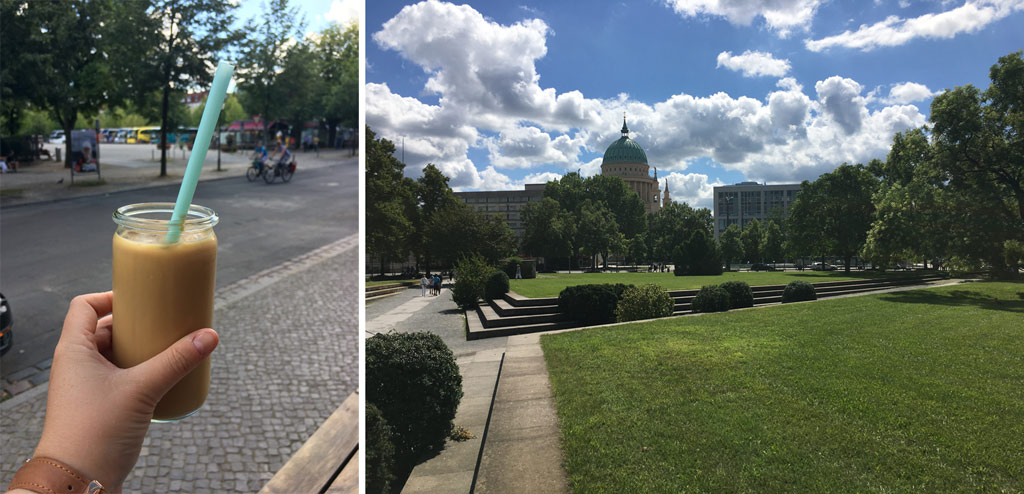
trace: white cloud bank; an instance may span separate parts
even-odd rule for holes
[[[812,179],[843,162],[860,163],[886,156],[894,132],[924,125],[926,117],[911,103],[920,90],[906,82],[889,92],[893,105],[875,105],[858,82],[837,75],[816,83],[810,95],[791,77],[781,78],[777,89],[759,97],[735,96],[721,92],[700,97],[682,91],[654,103],[635,101],[625,94],[609,99],[586,98],[581,92],[543,88],[534,63],[546,54],[547,25],[537,19],[504,26],[486,19],[472,8],[431,0],[404,8],[372,36],[374,41],[422,68],[429,76],[422,92],[438,95],[437,105],[395,93],[387,84],[369,83],[366,88],[366,121],[378,135],[397,142],[404,137],[408,174],[416,176],[428,162],[440,167],[456,189],[505,189],[552,179],[550,171],[536,172],[520,181],[510,179],[501,170],[556,166],[567,172],[579,169],[585,176],[599,173],[601,159],[590,153],[602,153],[618,136],[625,110],[633,138],[642,146],[661,177],[668,177],[673,199],[701,205],[709,204],[712,184],[704,173],[683,173],[694,159],[710,158],[727,170],[736,170],[752,181],[784,182]],[[471,149],[486,153],[491,166],[480,169],[468,158]]]
[[[324,16],[326,20],[345,25],[359,20],[363,11],[364,2],[361,0],[333,0],[328,11]]]
[[[740,71],[746,77],[770,76],[781,77],[787,74],[791,68],[789,61],[785,59],[775,59],[772,54],[748,50],[739,55],[732,55],[730,51],[721,52],[717,57],[717,67],[724,67],[734,71]]]
[[[857,49],[869,51],[879,47],[899,46],[918,38],[952,38],[959,34],[978,31],[991,23],[1002,19],[1017,11],[1024,10],[1024,0],[968,0],[961,6],[944,12],[925,14],[915,18],[904,19],[894,15],[872,25],[862,25],[855,31],[846,31],[840,34],[817,40],[805,40],[805,45],[808,50],[819,52],[834,47]]]
[[[890,90],[888,98],[885,101],[892,104],[907,104],[928,99],[940,93],[931,91],[928,87],[922,84],[911,82],[904,82],[893,86]]]
[[[667,4],[678,14],[684,17],[695,17],[703,15],[723,17],[733,24],[748,26],[758,17],[763,18],[767,27],[775,32],[781,37],[786,38],[794,29],[807,30],[818,8],[823,2],[819,0],[667,0]]]

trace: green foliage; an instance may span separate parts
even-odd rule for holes
[[[525,228],[524,236],[522,242],[522,250],[528,254],[549,259],[570,257],[576,233],[576,224],[573,214],[560,208],[558,201],[549,197],[545,197],[539,202],[530,202],[522,208],[521,215]]]
[[[587,325],[595,325],[615,322],[615,314],[618,303],[628,286],[623,284],[590,284],[570,286],[563,289],[558,298],[558,310],[572,319]]]
[[[475,309],[477,301],[485,295],[485,283],[494,270],[479,256],[470,256],[460,260],[455,266],[456,281],[452,289],[452,297],[454,302],[463,310]]]
[[[463,395],[461,376],[453,354],[438,335],[426,332],[377,334],[365,341],[366,403],[376,405],[391,431],[398,467],[414,465],[417,461],[442,449],[446,438],[452,430],[455,413]]]
[[[506,260],[504,266],[504,271],[509,279],[514,278],[518,267],[521,269],[523,259],[517,256],[513,256]],[[522,274],[525,276],[525,273]]]
[[[1024,242],[1012,240],[1008,240],[1004,242],[1004,253],[1006,266],[1010,267],[1010,272],[1015,273],[1024,265]]]
[[[673,315],[674,301],[670,295],[658,285],[648,284],[637,286],[630,286],[624,291],[616,309],[615,315],[618,322],[630,321],[665,317]]]
[[[676,248],[673,254],[674,272],[675,276],[692,275],[718,275],[722,273],[721,257],[713,237],[707,236],[703,230],[695,230],[686,243]]]
[[[394,465],[394,446],[391,441],[391,429],[378,408],[371,403],[367,403],[365,407],[366,453],[366,487],[368,492],[385,494],[390,492],[390,484],[394,479],[393,469]]]
[[[495,265],[514,251],[515,238],[504,219],[478,211],[461,202],[452,202],[435,212],[426,224],[425,231],[428,237],[429,251],[433,253],[433,257],[449,265],[461,257],[480,255],[489,265]],[[444,238],[443,244],[437,241]]]
[[[620,246],[618,227],[612,212],[601,203],[596,203],[587,198],[582,205],[579,216],[578,233],[578,241],[584,255],[595,257],[599,254],[603,254],[604,259],[607,264],[608,253]]]
[[[723,259],[726,263],[726,269],[731,271],[731,261],[738,258],[743,253],[743,245],[741,239],[741,230],[737,224],[731,224],[720,235],[720,248]]]
[[[688,243],[696,231],[701,231],[704,237],[714,241],[713,232],[713,224],[710,209],[694,209],[684,203],[674,202],[668,206],[661,208],[658,212],[651,216],[650,239],[654,260],[661,261],[666,261],[674,259],[675,249]]]
[[[408,207],[413,201],[412,194],[403,179],[404,164],[393,156],[395,149],[394,144],[383,138],[377,139],[375,134],[367,125],[365,133],[366,170],[365,174],[366,220],[365,236],[367,253],[378,258],[381,264],[382,275],[388,261],[400,258],[407,254],[406,244],[407,238],[411,233],[412,225],[406,213]]]
[[[746,224],[741,235],[741,241],[743,245],[743,253],[746,260],[752,263],[759,263],[762,259],[762,252],[763,232],[760,221],[755,218]]]
[[[489,300],[501,298],[503,295],[509,291],[509,276],[504,273],[505,272],[495,270],[487,279],[485,284],[484,293],[485,297]]]
[[[331,127],[330,142],[334,142],[336,126],[354,127],[358,124],[359,104],[358,98],[359,88],[359,36],[358,23],[352,23],[346,26],[332,24],[321,32],[315,41],[317,50],[319,75],[322,85],[320,93],[323,117]]]
[[[782,303],[816,300],[816,292],[814,286],[807,282],[803,281],[793,281],[786,285],[783,292],[782,299]]]
[[[708,285],[701,288],[694,297],[691,302],[691,307],[694,312],[700,312],[705,313],[726,311],[730,309],[730,298],[729,293],[725,289],[718,285]]]
[[[751,307],[754,305],[753,294],[749,284],[743,281],[729,281],[718,285],[729,294],[729,309]]]
[[[783,235],[780,226],[774,221],[768,221],[763,229],[764,235],[762,242],[762,257],[775,262],[783,259]]]

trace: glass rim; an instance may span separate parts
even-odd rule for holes
[[[120,226],[135,229],[162,232],[168,231],[171,225],[170,219],[174,209],[174,203],[166,202],[150,202],[125,205],[116,209],[112,216],[113,221]],[[185,218],[183,231],[190,232],[211,228],[219,222],[219,218],[215,211],[209,208],[195,204],[191,204]],[[160,218],[144,217],[140,215],[160,215]]]

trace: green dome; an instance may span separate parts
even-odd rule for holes
[[[602,164],[619,163],[638,163],[649,164],[644,150],[638,144],[627,136],[623,135],[622,137],[610,145],[604,154]]]

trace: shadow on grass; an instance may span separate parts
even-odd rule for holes
[[[971,306],[989,310],[996,310],[1020,313],[1024,313],[1024,292],[1016,293],[1020,300],[1001,299],[969,290],[954,290],[942,292],[937,292],[929,290],[915,290],[911,291],[897,292],[880,295],[881,299],[888,302],[954,306]]]

